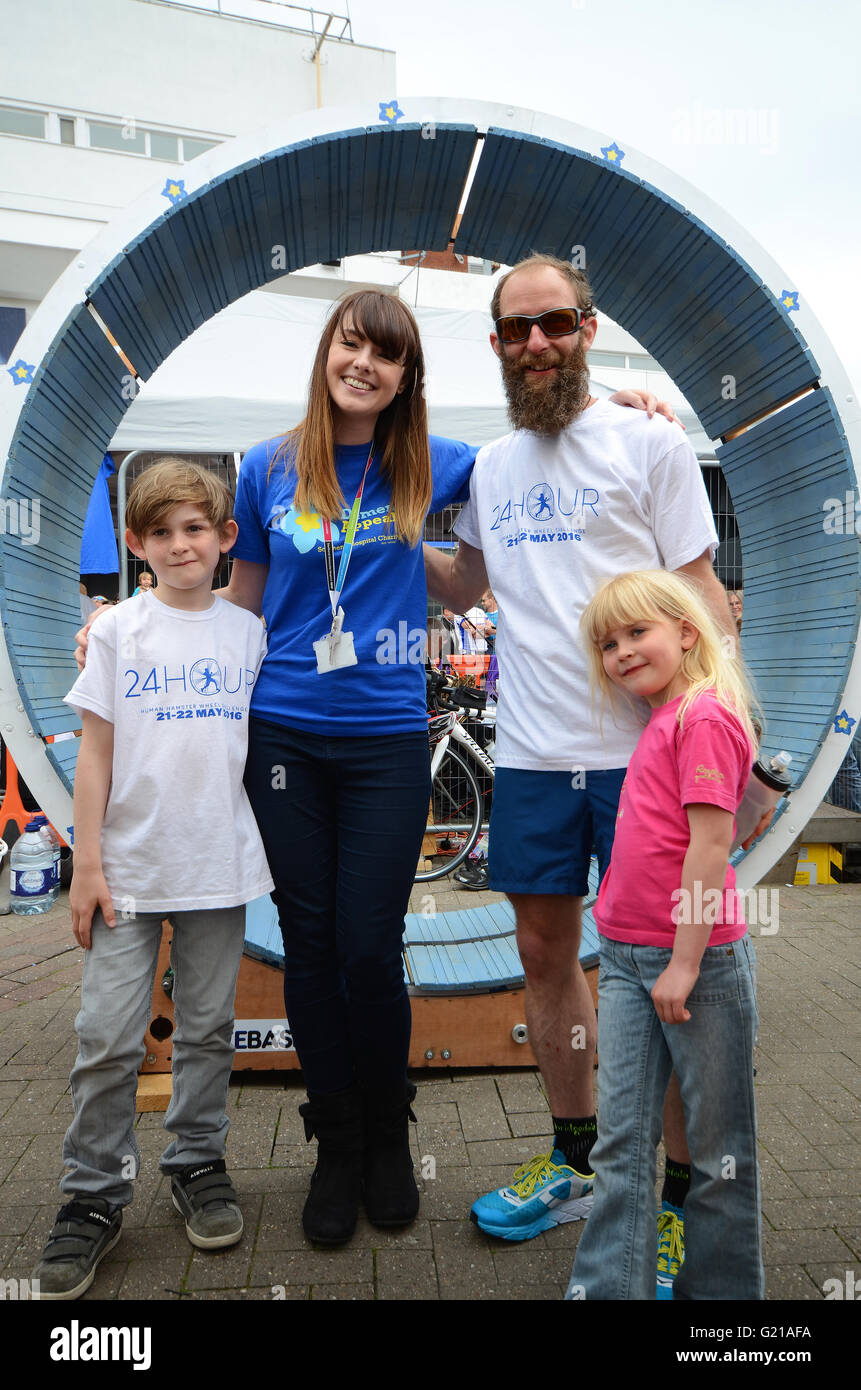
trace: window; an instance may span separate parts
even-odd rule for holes
[[[93,122],[89,122],[90,146],[127,153],[132,152],[146,154],[145,132],[130,124],[124,125],[112,125]]]
[[[141,128],[130,121],[122,125],[89,121],[89,142],[91,147],[126,153],[133,153],[177,163],[192,159],[215,147],[219,142],[186,137],[171,132],[151,131]]]
[[[67,146],[76,146],[78,125],[88,133],[81,138],[90,148],[138,155],[178,163],[190,160],[214,148],[220,141],[181,135],[177,132],[149,130],[141,127],[131,120],[96,121],[64,114],[43,112],[0,105],[0,135],[5,134],[45,140]]]
[[[0,132],[33,138],[45,139],[45,117],[42,113],[20,109],[0,107]]]
[[[607,351],[593,350],[589,350],[588,357],[588,361],[592,364],[598,366],[619,367],[624,368],[626,365],[626,355],[623,353]]]
[[[4,363],[8,361],[19,338],[24,329],[26,321],[26,310],[22,307],[12,307],[0,306],[0,362]]]
[[[213,148],[217,142],[205,141],[183,137],[183,158],[186,162],[200,155]]]
[[[179,162],[178,136],[151,131],[149,135],[150,139],[150,153],[151,157],[175,162]]]

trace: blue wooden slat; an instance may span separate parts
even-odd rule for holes
[[[415,158],[415,164],[403,201],[404,233],[412,232],[409,249],[445,249],[449,242],[477,141],[476,129],[469,125],[435,125],[433,138],[419,138]]]
[[[514,930],[514,910],[507,901],[472,908],[438,913],[432,918],[410,913],[405,920],[405,953],[413,983],[420,990],[467,990],[519,986],[523,979]],[[584,911],[580,960],[587,969],[597,962],[598,935],[590,909]],[[598,886],[597,861],[593,855],[590,864],[588,904],[594,900]]]
[[[223,175],[211,184],[211,200],[221,233],[218,254],[226,291],[231,302],[284,272],[273,269],[271,217],[260,161],[244,166],[240,179]]]
[[[121,395],[127,369],[87,310],[79,305],[69,316],[35,373],[10,449],[5,484],[6,498],[39,500],[39,540],[29,545],[21,534],[0,535],[0,591],[7,646],[24,708],[36,733],[55,733],[74,727],[62,700],[73,682],[72,637],[80,622],[77,588],[83,520],[95,476],[106,447],[129,402]]]
[[[318,239],[316,259],[323,261],[337,259],[348,253],[352,233],[364,251],[373,243],[365,244],[363,231],[369,208],[378,209],[385,200],[386,187],[370,153],[373,143],[373,135],[363,131],[355,131],[339,139],[323,138],[313,140],[308,156],[311,172],[309,190],[313,198],[313,219]],[[368,198],[368,188],[377,181],[378,196]]]
[[[441,941],[475,940],[514,933],[514,913],[510,905],[504,904],[507,913],[498,921],[492,914],[486,906],[436,913],[432,917],[421,914],[409,914],[405,920],[405,938],[406,942],[426,943]]]
[[[509,975],[499,976],[499,962],[490,962],[478,947],[466,945],[447,947],[409,947],[407,953],[414,986],[423,991],[434,992],[438,991],[469,992],[508,985],[516,986],[523,979],[514,960]]]
[[[302,165],[300,158],[302,150],[310,147],[310,142],[306,141],[264,156],[261,161],[261,177],[264,196],[267,202],[271,244],[286,247],[286,269],[292,270],[315,262],[316,227],[306,219],[308,191],[307,182],[300,177]]]
[[[181,321],[183,316],[180,307],[172,310],[165,297],[162,283],[147,263],[146,253],[139,248],[119,259],[102,285],[90,292],[90,300],[142,378],[146,380],[182,340],[182,332],[175,320]]]
[[[823,389],[804,397],[717,450],[733,499],[745,563],[745,606],[742,650],[759,688],[766,717],[765,748],[772,753],[783,747],[793,755],[796,775],[802,773],[822,742],[837,708],[854,649],[861,607],[861,566],[857,536],[824,532],[826,498],[840,498],[852,487],[852,467],[847,443],[829,391]]]
[[[48,759],[56,769],[65,787],[71,792],[73,786],[75,769],[80,748],[80,739],[77,738],[47,745],[46,750]],[[65,836],[65,826],[61,831]]]
[[[120,277],[123,262],[140,265],[139,277],[160,287],[159,294],[173,308],[182,326],[183,336],[190,334],[223,306],[217,304],[210,292],[200,296],[199,290],[207,283],[202,275],[195,276],[193,262],[190,266],[179,252],[172,230],[179,222],[171,210],[131,243],[123,257],[116,260],[111,271],[101,277],[102,283],[113,284],[115,276]],[[98,310],[98,299],[104,304],[108,291],[91,289],[92,302]]]
[[[68,317],[35,373],[10,449],[10,456],[27,450],[33,463],[37,460],[48,469],[70,467],[74,475],[77,456],[99,452],[99,462],[130,401],[128,390],[123,394],[127,369],[85,307],[80,306]],[[42,482],[45,475],[39,470],[35,477],[29,472],[26,476],[28,486]]]

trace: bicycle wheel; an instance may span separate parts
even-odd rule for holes
[[[416,882],[436,880],[450,873],[466,859],[476,843],[481,831],[483,799],[478,781],[470,761],[451,745],[443,758],[433,780],[432,797],[432,814],[424,833],[435,842],[436,853],[421,856],[432,864],[430,870],[416,873]]]

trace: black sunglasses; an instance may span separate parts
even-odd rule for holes
[[[516,343],[528,340],[533,324],[538,324],[543,334],[549,338],[564,336],[579,331],[584,320],[592,315],[593,311],[591,305],[585,310],[573,307],[565,307],[555,308],[534,316],[520,315],[511,315],[498,318],[495,322],[496,331],[500,341],[504,343]]]

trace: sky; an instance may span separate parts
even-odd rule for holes
[[[735,218],[787,273],[787,288],[798,289],[827,333],[856,390],[861,389],[861,336],[858,319],[861,230],[861,187],[857,154],[861,140],[861,5],[852,0],[654,0],[648,5],[626,0],[435,0],[431,5],[404,0],[349,0],[353,41],[396,51],[398,97],[445,96],[511,103],[567,119],[611,135],[624,148],[629,144],[691,182]],[[732,111],[746,112],[744,142],[739,141]]]

